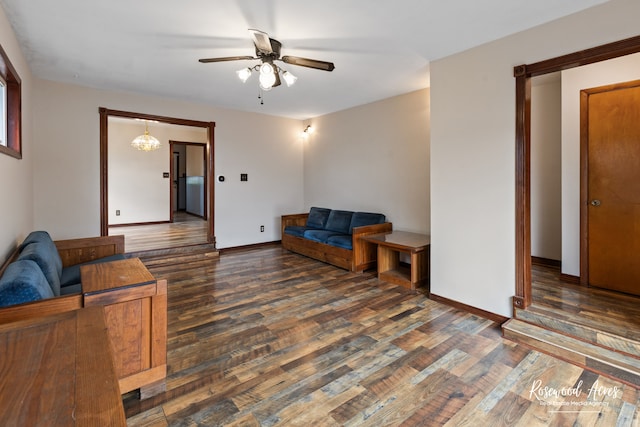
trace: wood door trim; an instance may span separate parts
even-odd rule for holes
[[[213,185],[214,168],[215,122],[208,122],[177,118],[148,114],[108,109],[104,107],[99,107],[100,121],[100,232],[102,236],[108,235],[108,120],[109,116],[127,118],[153,120],[164,123],[204,128],[207,129],[207,140],[205,148],[205,152],[207,169],[207,183],[211,184],[207,190],[208,194],[208,221],[207,241],[215,245],[216,241],[215,234],[214,214],[215,210],[215,190]]]
[[[515,147],[516,156],[515,163],[516,201],[515,212],[516,216],[515,249],[515,295],[513,299],[514,308],[525,308],[531,304],[531,271],[530,242],[531,238],[530,219],[530,137],[531,106],[530,101],[530,81],[531,77],[542,75],[640,52],[640,35],[630,38],[595,47],[539,62],[521,65],[514,67],[514,71],[516,90]]]
[[[589,205],[589,127],[589,95],[636,87],[640,86],[640,80],[627,81],[629,82],[618,83],[580,90],[580,279],[580,284],[584,286],[588,286],[590,282],[589,273]]]

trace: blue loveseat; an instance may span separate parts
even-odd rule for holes
[[[89,263],[104,262],[124,259],[124,236],[112,236],[66,240],[54,242],[46,231],[34,231],[21,243],[0,270],[0,307],[14,306],[50,298],[62,297],[54,304],[63,304],[63,300],[77,305],[75,296],[79,296],[81,292],[80,266]]]
[[[392,224],[386,221],[385,215],[379,213],[357,212],[316,207],[312,207],[308,213],[287,215],[282,215],[282,246],[286,249],[355,272],[360,272],[376,266],[376,246],[360,240],[361,236],[392,231]]]

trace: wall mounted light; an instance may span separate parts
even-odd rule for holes
[[[314,129],[311,125],[307,125],[303,131],[302,132],[302,137],[306,139],[307,137],[308,139],[309,135],[313,133]]]

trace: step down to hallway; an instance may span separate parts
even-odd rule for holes
[[[640,358],[640,332],[628,327],[629,321],[625,319],[614,319],[610,315],[605,322],[602,318],[597,319],[577,313],[573,313],[566,311],[555,310],[533,304],[526,309],[516,309],[515,318],[541,327],[568,335],[586,342],[627,354],[633,357]]]
[[[137,257],[141,259],[147,267],[158,265],[168,266],[168,264],[187,263],[204,259],[210,259],[214,260],[219,258],[219,251],[214,244],[200,244],[180,247],[160,249],[142,251],[127,253],[127,257]]]
[[[640,359],[629,354],[622,353],[550,330],[540,326],[529,323],[519,319],[511,319],[502,325],[503,337],[587,369],[624,382],[635,387],[640,387]]]

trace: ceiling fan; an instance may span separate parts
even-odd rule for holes
[[[277,40],[270,38],[267,33],[253,29],[249,29],[255,46],[256,57],[248,56],[239,56],[208,58],[198,59],[202,63],[223,62],[241,60],[261,60],[261,63],[252,67],[243,68],[237,72],[239,78],[244,82],[251,76],[252,71],[259,72],[260,88],[266,91],[281,84],[280,73],[282,71],[282,76],[289,87],[298,79],[294,75],[282,69],[275,64],[274,61],[281,61],[288,64],[327,71],[331,72],[335,68],[333,63],[329,62],[293,56],[280,56],[282,44]]]

